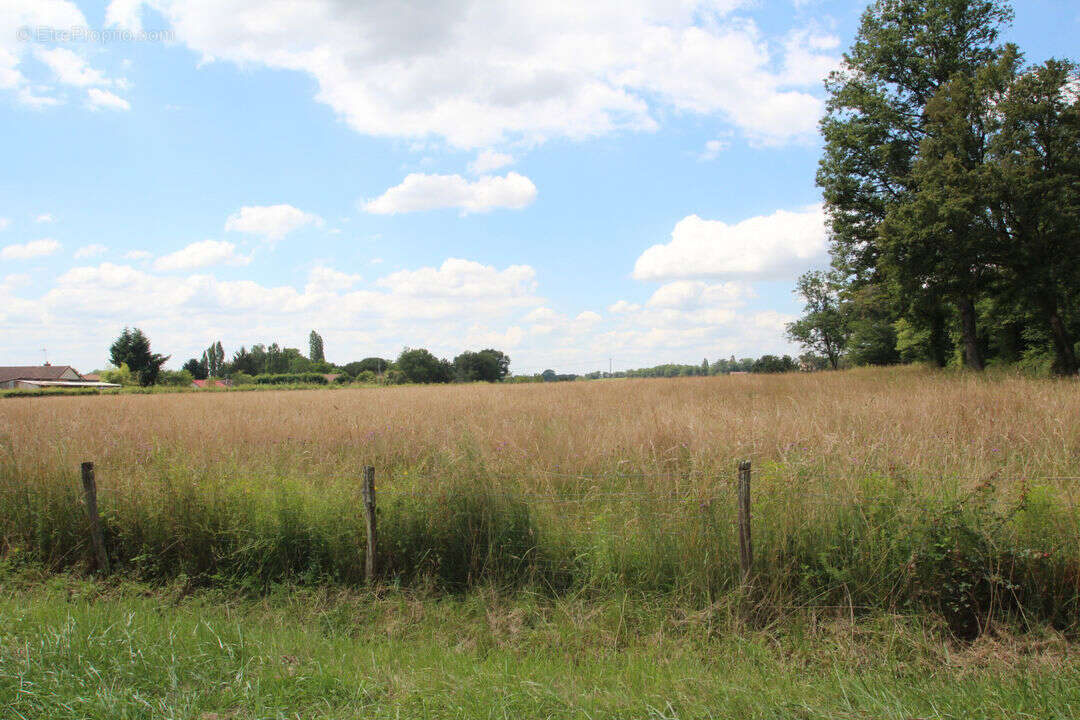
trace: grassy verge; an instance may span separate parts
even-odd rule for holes
[[[0,590],[0,716],[6,718],[101,719],[154,717],[201,720],[264,718],[706,718],[1067,718],[1080,716],[1080,659],[1063,638],[1043,629],[1018,638],[985,635],[973,644],[955,644],[919,618],[876,615],[857,621],[809,613],[792,614],[779,624],[751,629],[723,605],[688,612],[660,597],[631,593],[554,599],[479,590],[464,596],[434,598],[399,592],[382,595],[285,587],[255,600],[221,592],[190,592],[183,581],[167,586],[106,584],[25,572],[5,577]]]

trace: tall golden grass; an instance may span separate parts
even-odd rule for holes
[[[854,584],[879,584],[868,569],[818,567],[801,554],[844,547],[842,562],[909,562],[901,556],[926,538],[893,547],[880,529],[936,528],[925,513],[939,519],[976,497],[988,516],[968,519],[977,526],[1002,517],[1003,529],[992,543],[1008,543],[1008,563],[1025,554],[1050,553],[1058,583],[1074,582],[1078,542],[1075,510],[1080,463],[1080,383],[1003,374],[974,377],[909,367],[791,375],[595,381],[551,384],[427,386],[244,393],[21,398],[0,401],[0,525],[7,549],[20,548],[57,564],[83,557],[78,515],[56,510],[55,503],[75,503],[78,463],[93,460],[114,551],[153,565],[172,532],[190,545],[226,532],[234,535],[261,516],[280,540],[283,526],[307,539],[333,537],[320,553],[354,553],[359,538],[359,479],[363,465],[375,465],[380,503],[397,503],[386,512],[418,532],[453,494],[470,490],[528,505],[527,533],[543,533],[566,575],[600,577],[667,588],[695,567],[694,586],[708,593],[735,583],[734,559],[728,556],[735,462],[748,457],[754,464],[755,526],[762,574],[772,567],[775,594],[807,598],[828,585],[827,597],[851,596]],[[399,538],[390,533],[385,555],[432,552],[403,530]],[[325,571],[332,558],[310,559],[308,546],[281,568],[314,563]],[[471,558],[468,573],[479,572],[497,554],[490,542],[482,564]],[[849,547],[873,536],[878,556]],[[897,602],[900,595],[882,587],[864,594]],[[521,540],[512,552],[539,555],[542,548]],[[867,510],[889,503],[889,523]],[[423,542],[456,542],[450,529]],[[201,571],[221,560],[223,550],[205,557]],[[880,575],[895,584],[902,567]],[[804,565],[823,575],[807,581]],[[264,510],[242,510],[246,501]]]

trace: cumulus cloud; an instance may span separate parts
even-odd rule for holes
[[[618,315],[635,312],[641,309],[641,305],[623,300],[620,300],[609,306],[608,311],[614,315]]]
[[[527,265],[512,265],[501,271],[493,266],[458,258],[447,258],[439,268],[430,267],[396,272],[379,279],[376,284],[402,296],[440,298],[502,298],[506,302],[524,301],[530,305],[534,300],[532,294],[536,289],[535,269]]]
[[[57,98],[43,94],[49,89],[33,85],[23,72],[23,63],[35,48],[33,44],[20,39],[15,31],[22,27],[48,27],[59,28],[86,27],[87,21],[74,2],[63,0],[36,0],[32,2],[7,2],[0,5],[0,51],[0,88],[13,91],[18,102],[37,108],[58,104]]]
[[[61,249],[61,244],[55,240],[48,238],[28,242],[23,244],[13,244],[5,246],[0,250],[0,259],[7,260],[26,260],[51,255]]]
[[[647,307],[654,308],[689,310],[702,307],[734,306],[754,293],[748,284],[734,281],[717,284],[712,284],[700,281],[676,281],[664,285],[655,291],[647,303]]]
[[[190,244],[182,249],[158,258],[153,265],[155,270],[164,271],[189,270],[221,265],[238,266],[249,265],[252,259],[251,255],[244,255],[237,252],[236,246],[232,243],[223,241],[206,240]]]
[[[112,110],[127,111],[131,109],[131,105],[128,101],[109,91],[96,88],[90,88],[87,92],[88,105],[92,108],[97,109],[107,109]]]
[[[39,215],[35,219],[35,223],[52,223],[56,221],[55,217],[48,213],[44,213]]]
[[[583,139],[622,130],[652,130],[672,111],[724,119],[757,141],[778,142],[814,134],[821,113],[820,78],[778,71],[789,48],[769,41],[753,22],[734,13],[748,0],[677,0],[660,4],[652,0],[601,0],[584,4],[476,2],[393,5],[378,3],[353,4],[332,0],[267,5],[257,0],[154,0],[147,2],[169,21],[179,40],[207,60],[306,72],[317,82],[316,99],[330,106],[361,134],[427,140],[435,136],[461,148],[482,148],[518,140],[533,144],[560,137]],[[106,17],[115,24],[137,27],[139,12],[132,0],[113,0]],[[799,61],[818,69],[817,55],[834,55],[808,39],[798,44]]]
[[[35,50],[35,56],[51,70],[58,82],[77,87],[124,85],[124,81],[116,81],[105,76],[102,72],[91,67],[85,58],[69,49],[62,47],[47,49],[36,45]]]
[[[321,227],[325,222],[320,216],[305,212],[287,203],[269,206],[244,206],[236,213],[228,217],[225,224],[225,230],[245,233],[260,236],[269,241],[278,241],[297,229],[310,225]]]
[[[361,275],[345,273],[323,265],[318,265],[309,270],[307,287],[309,293],[321,290],[337,292],[349,290],[363,279]]]
[[[74,256],[77,259],[82,259],[95,257],[105,253],[109,249],[102,244],[94,243],[79,248],[75,251]]]
[[[500,268],[462,260],[451,260],[437,267],[417,268],[387,276],[365,287],[358,276],[320,265],[309,270],[305,287],[265,284],[249,280],[220,280],[209,272],[175,274],[110,262],[69,269],[32,300],[14,294],[21,285],[14,276],[0,283],[0,326],[20,339],[11,352],[29,352],[49,338],[57,339],[56,350],[72,363],[99,363],[100,348],[125,324],[140,326],[149,334],[158,350],[181,358],[197,352],[208,332],[232,347],[259,341],[302,343],[311,327],[318,327],[327,341],[328,353],[340,359],[397,352],[405,344],[426,346],[440,354],[448,354],[476,341],[482,346],[508,347],[525,336],[523,329],[502,322],[517,312],[541,303],[534,295],[535,282],[533,270],[519,265]],[[424,288],[425,277],[434,280],[428,293]]]
[[[643,280],[664,280],[715,277],[772,278],[785,278],[811,264],[823,262],[826,256],[827,240],[824,211],[819,205],[797,212],[779,210],[770,215],[753,217],[732,225],[716,220],[706,220],[692,214],[676,224],[669,243],[656,245],[646,250],[636,261],[633,277]]]
[[[512,155],[501,153],[488,149],[479,153],[475,159],[469,165],[469,172],[476,175],[481,175],[493,172],[513,163],[514,159]]]
[[[10,223],[10,219],[2,217],[0,217],[0,232],[8,227]]]
[[[390,188],[377,198],[363,203],[362,207],[366,212],[374,214],[395,214],[445,208],[458,208],[464,214],[487,212],[497,208],[521,209],[532,203],[537,194],[536,186],[527,177],[511,172],[504,176],[483,176],[474,181],[470,181],[460,175],[447,175],[411,173],[398,185]]]

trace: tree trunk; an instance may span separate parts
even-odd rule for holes
[[[948,359],[948,348],[949,342],[946,329],[946,314],[944,309],[940,304],[936,304],[930,315],[930,336],[929,341],[931,357],[937,367],[942,368],[946,366]]]
[[[960,298],[958,302],[961,318],[961,327],[967,365],[973,369],[980,371],[984,370],[984,362],[978,340],[976,329],[976,314],[974,304],[969,297],[965,296]]]
[[[1055,302],[1052,306],[1047,308],[1048,316],[1047,318],[1053,339],[1056,358],[1054,368],[1057,373],[1064,375],[1076,375],[1078,370],[1077,360],[1071,338],[1065,325],[1057,311]]]

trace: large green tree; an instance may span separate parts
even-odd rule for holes
[[[162,366],[170,357],[151,352],[150,341],[139,328],[132,329],[125,327],[121,334],[110,347],[110,360],[114,366],[119,367],[126,364],[132,373],[136,374],[141,385],[146,386],[152,385],[156,382]]]
[[[958,311],[966,365],[979,371],[986,365],[977,327],[976,305],[998,272],[998,258],[1003,256],[989,210],[994,202],[993,170],[989,160],[989,149],[1000,115],[998,108],[1017,70],[1019,52],[1010,45],[996,58],[970,74],[958,72],[951,81],[942,85],[924,107],[924,135],[912,170],[913,188],[890,207],[880,230],[881,265],[901,296],[915,297],[936,296],[950,300]]]
[[[926,105],[942,86],[957,76],[970,76],[998,55],[997,41],[1001,27],[1012,19],[1011,8],[1001,0],[877,0],[864,11],[855,41],[843,58],[842,66],[828,77],[826,114],[821,123],[824,150],[818,174],[829,219],[833,263],[854,290],[873,284],[881,287],[862,296],[878,297],[890,291],[879,259],[882,253],[881,227],[891,209],[907,201],[918,185],[913,171],[919,148],[927,133]],[[898,311],[891,314],[863,313],[864,324],[873,320],[882,328],[864,328],[864,336],[887,336],[901,311],[914,323],[942,323],[949,315],[936,306],[941,301],[934,288],[919,288],[888,304]],[[938,325],[930,331],[935,338],[944,337],[944,329]],[[943,360],[943,353],[937,351],[935,359]]]
[[[1043,323],[1054,351],[1054,370],[1067,375],[1078,371],[1074,334],[1070,327],[1080,306],[1080,98],[1076,65],[1053,59],[1020,75],[994,107],[1001,126],[990,144],[996,200],[993,207],[993,222],[1003,249],[998,261],[1008,272],[1013,295],[1022,300]]]

